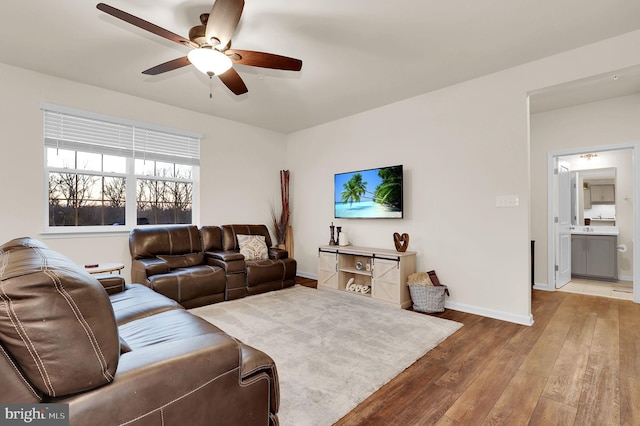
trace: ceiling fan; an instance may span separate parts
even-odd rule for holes
[[[215,0],[210,13],[204,13],[199,16],[201,24],[190,29],[188,39],[128,13],[103,3],[97,4],[97,8],[102,11],[135,26],[182,45],[192,48],[188,55],[164,63],[148,69],[141,73],[148,75],[155,75],[170,71],[192,64],[199,70],[211,77],[215,74],[236,95],[245,94],[248,90],[240,75],[232,68],[232,63],[266,68],[295,71],[301,70],[302,60],[268,53],[246,50],[231,49],[231,39],[239,22],[244,6],[244,0]]]

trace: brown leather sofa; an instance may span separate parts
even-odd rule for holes
[[[203,241],[204,254],[209,264],[224,269],[227,279],[227,299],[233,299],[293,286],[295,282],[297,264],[294,258],[288,258],[288,252],[273,246],[268,229],[265,225],[230,224],[219,226],[204,226],[200,229]],[[248,260],[241,254],[237,235],[254,235],[263,236],[268,250],[266,259],[260,259]]]
[[[108,295],[99,281],[65,257],[30,238],[22,238],[0,245],[0,403],[68,403],[71,425],[260,425],[278,423],[279,387],[275,364],[269,356],[236,340],[213,325],[187,312],[176,302],[138,284],[118,286],[112,278],[108,285],[112,294]]]
[[[203,226],[199,229],[192,225],[143,227],[132,230],[130,234],[129,245],[132,261],[131,282],[141,283],[162,294],[180,303],[184,308],[190,308],[293,286],[295,282],[297,264],[295,259],[289,258],[287,251],[272,246],[272,242],[268,228],[264,225],[244,225]],[[267,258],[250,260],[241,254],[237,235],[255,235],[264,237],[267,250]]]
[[[204,256],[200,234],[198,228],[193,225],[182,225],[180,226],[161,226],[136,228],[130,232],[129,245],[132,261],[131,278],[133,283],[142,283],[159,293],[164,295],[176,301],[186,308],[192,308],[225,300],[226,278],[225,271],[221,267],[208,264]]]

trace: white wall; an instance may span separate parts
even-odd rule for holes
[[[534,114],[531,119],[532,213],[532,239],[536,239],[536,256],[535,279],[537,284],[548,287],[547,269],[547,157],[548,153],[580,148],[601,147],[618,144],[640,142],[640,95],[632,95]],[[618,241],[627,245],[630,250],[626,253],[619,253],[618,257],[620,276],[629,277],[633,274],[632,261],[633,252],[632,239],[632,207],[631,202],[624,203],[620,196],[632,197],[632,161],[630,151],[612,152],[590,161],[592,165],[582,167],[596,168],[592,166],[597,163],[599,167],[617,166],[616,206],[621,234]]]
[[[0,218],[0,243],[21,236],[31,236],[43,240],[52,248],[60,251],[78,263],[121,261],[126,265],[125,276],[129,280],[130,258],[128,248],[128,233],[105,236],[55,238],[42,235],[45,218],[45,188],[41,101],[124,118],[202,133],[200,183],[200,224],[218,225],[226,223],[270,223],[269,203],[279,200],[279,170],[286,168],[286,151],[285,136],[278,133],[122,94],[57,78],[6,65],[0,63],[0,111],[2,133],[0,163],[0,178],[2,182]]]
[[[42,124],[39,102],[44,101],[203,133],[200,223],[207,224],[248,221],[268,222],[268,201],[278,199],[278,169],[291,169],[291,197],[296,256],[301,273],[316,275],[317,246],[328,242],[332,210],[333,173],[402,163],[406,172],[406,218],[402,220],[338,220],[355,244],[391,248],[393,231],[411,234],[410,250],[418,251],[418,270],[436,269],[443,282],[451,287],[450,307],[521,323],[530,323],[530,278],[529,263],[531,197],[527,92],[562,83],[640,64],[640,30],[628,34],[303,131],[287,136],[84,85],[0,64],[1,111],[3,135],[0,174],[3,185],[0,241],[23,235],[39,236],[44,219]],[[111,260],[129,263],[125,235],[115,237],[47,239],[48,244],[80,263]],[[520,207],[496,209],[496,195],[519,194]]]
[[[409,250],[418,251],[418,270],[436,269],[441,280],[452,289],[448,307],[526,324],[530,322],[530,209],[529,142],[527,93],[534,90],[640,63],[640,31],[531,63],[289,135],[288,140],[288,162],[292,178],[293,224],[299,272],[316,276],[317,246],[328,242],[330,221],[341,225],[353,244],[393,249],[392,232],[410,233]],[[406,214],[404,220],[334,220],[332,207],[333,173],[403,163],[406,176],[405,196]],[[496,196],[512,194],[520,196],[520,206],[516,208],[496,208]]]

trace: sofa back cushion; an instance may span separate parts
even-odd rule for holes
[[[0,343],[0,376],[2,379],[2,386],[0,386],[0,403],[17,402],[30,402],[35,403],[42,400],[42,394],[34,388],[26,379],[13,360],[6,351]]]
[[[118,332],[109,297],[97,279],[62,255],[50,249],[40,242],[29,238],[19,238],[0,246],[0,342],[20,370],[32,385],[42,393],[54,397],[96,388],[112,381],[118,364],[119,354]]]
[[[203,251],[219,251],[223,250],[222,239],[222,232],[220,226],[201,226],[200,231],[203,247]]]
[[[133,259],[138,259],[155,257],[159,255],[181,255],[202,252],[202,245],[198,228],[194,225],[183,225],[179,226],[157,226],[146,228],[136,228],[131,231],[129,241],[130,252]]]
[[[235,224],[231,225],[221,225],[223,250],[233,250],[238,251],[239,247],[237,235],[261,235],[265,237],[265,243],[268,248],[272,246],[272,241],[268,229],[265,225],[242,225]]]

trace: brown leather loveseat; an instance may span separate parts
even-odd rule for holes
[[[204,256],[199,229],[194,225],[182,225],[178,226],[159,226],[135,228],[130,232],[129,245],[132,261],[131,278],[133,283],[142,283],[159,293],[164,295],[178,302],[185,308],[192,308],[225,300],[226,277],[225,272],[221,267],[207,264]]]
[[[262,352],[243,344],[206,321],[187,312],[176,302],[138,284],[110,288],[113,294],[109,295],[98,280],[65,257],[30,238],[19,238],[0,245],[0,403],[68,403],[71,425],[255,425],[276,424],[279,399],[277,372],[273,360]]]
[[[203,226],[200,231],[202,236],[204,252],[208,264],[222,268],[225,272],[227,279],[227,298],[232,299],[290,287],[294,285],[297,267],[296,259],[288,258],[288,251],[272,246],[272,242],[268,228],[261,224],[254,225],[246,224],[230,224],[219,226]],[[258,237],[266,247],[261,257],[252,257],[242,253],[240,239],[248,237]]]

